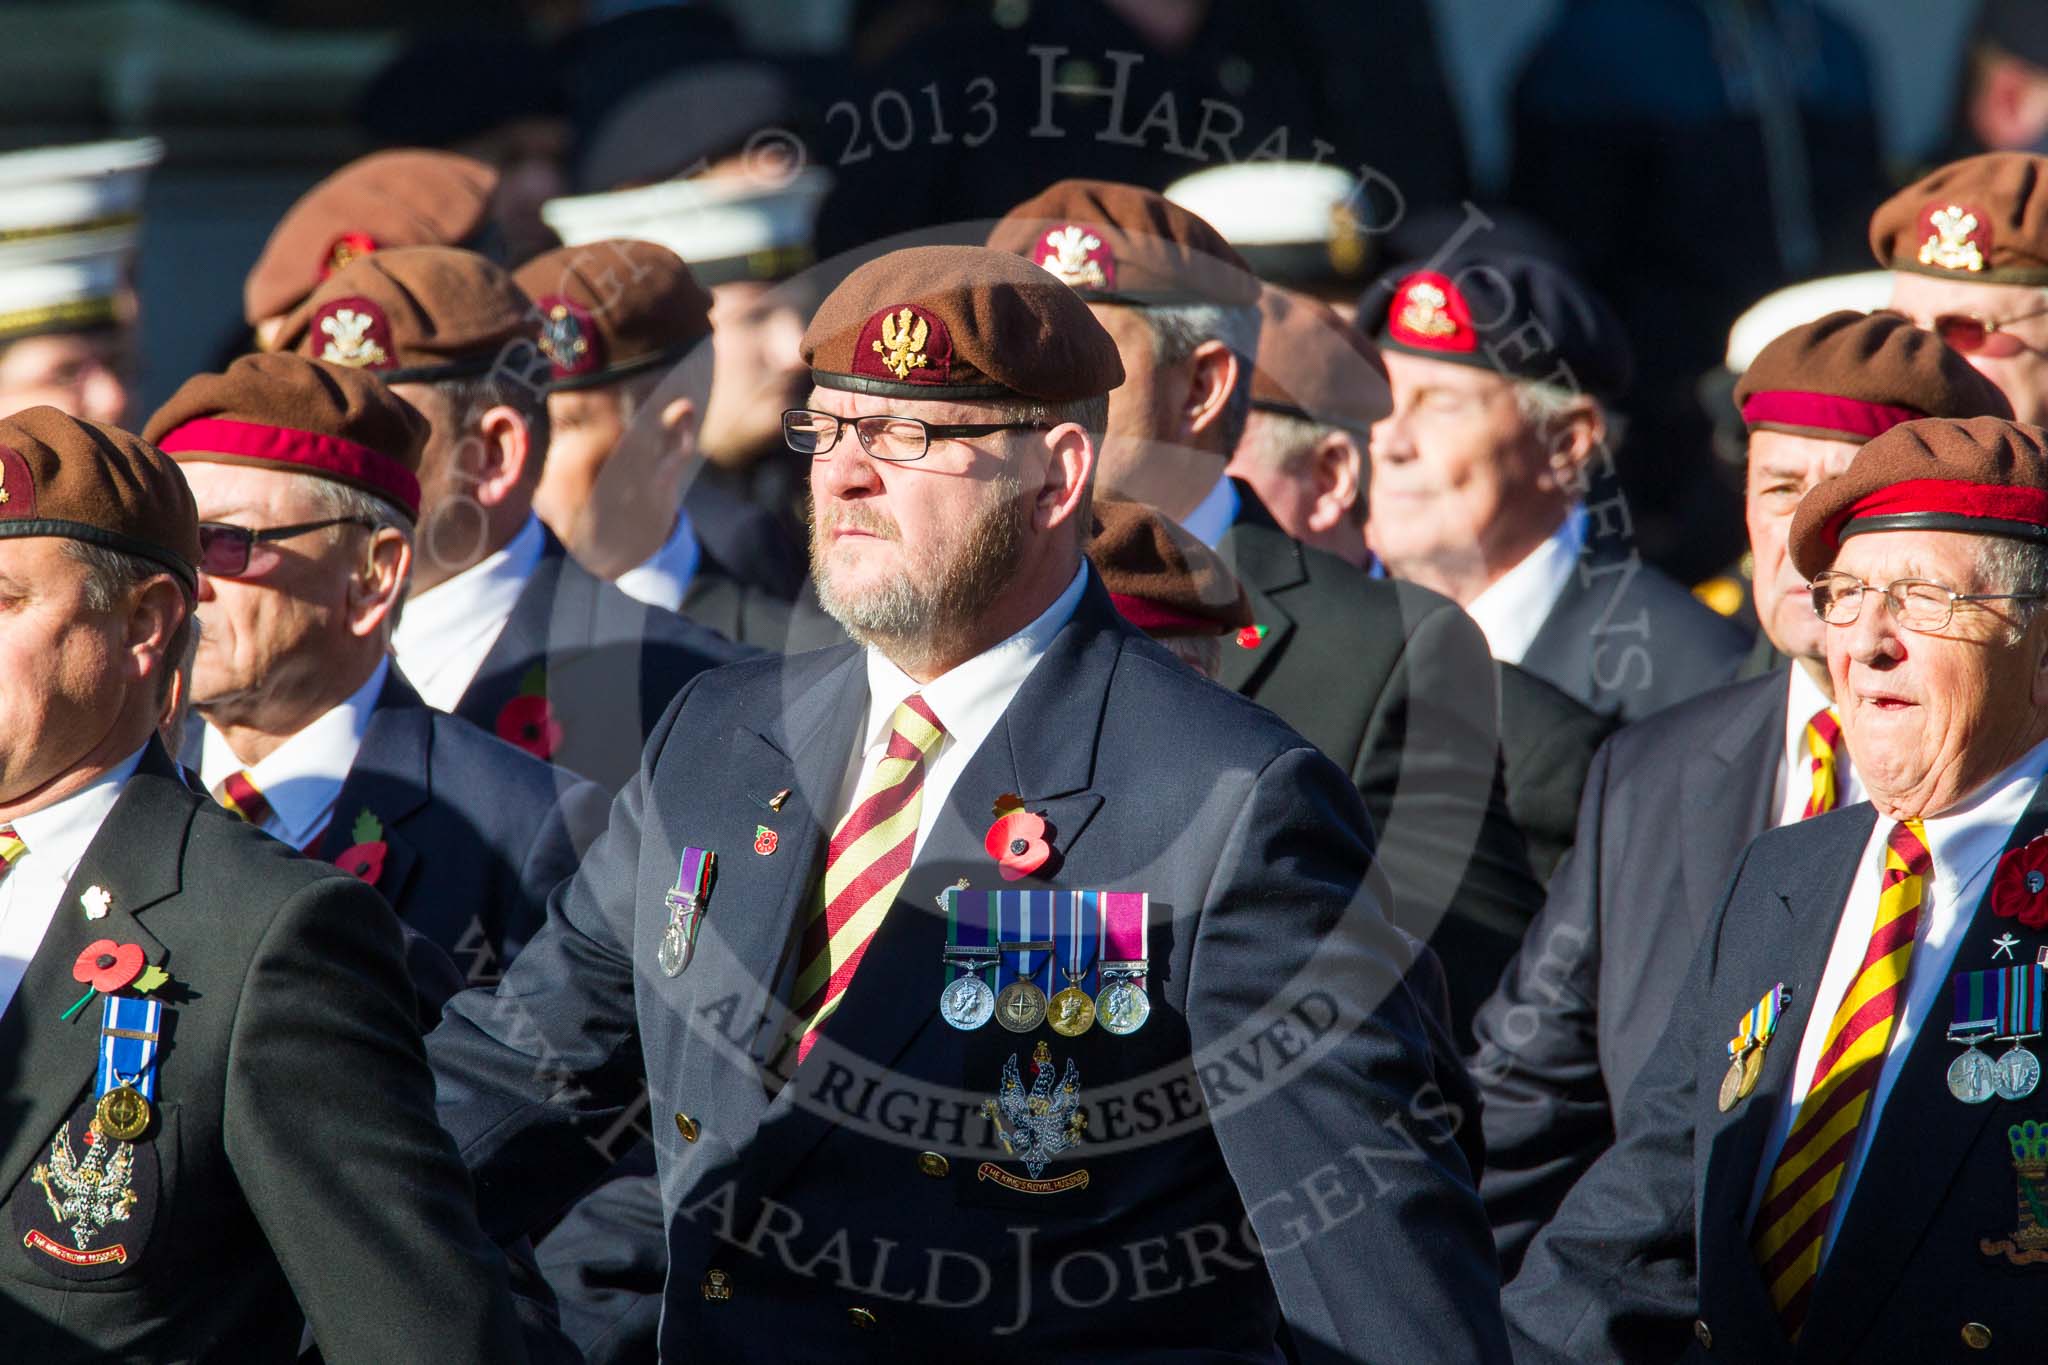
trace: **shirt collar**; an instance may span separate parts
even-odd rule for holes
[[[304,850],[332,817],[333,806],[354,763],[391,666],[388,658],[381,660],[367,681],[353,694],[290,737],[247,772],[248,778],[264,796],[272,814],[265,826],[286,842]],[[243,767],[219,733],[208,726],[202,742],[201,777],[209,792],[229,775]]]
[[[666,542],[648,560],[620,575],[614,585],[642,603],[672,612],[680,610],[687,588],[697,572],[701,556],[701,548],[687,512],[679,510],[674,528]]]
[[[1494,659],[1519,665],[1575,569],[1585,541],[1587,515],[1582,505],[1573,507],[1553,534],[1472,600],[1465,609],[1485,636]]]
[[[2011,832],[2029,806],[2048,769],[2048,741],[2043,741],[1964,801],[1939,815],[1922,818],[1925,840],[1933,859],[1936,886],[1960,888],[2002,852]],[[1880,830],[1888,833],[1890,822],[1880,818]]]
[[[1196,507],[1181,523],[1182,527],[1203,544],[1213,550],[1236,520],[1240,509],[1240,498],[1232,479],[1225,473]]]
[[[1020,631],[928,683],[920,685],[873,647],[866,651],[869,709],[862,752],[884,740],[896,708],[912,693],[920,694],[946,729],[946,744],[962,746],[972,753],[990,733],[1019,688],[1077,608],[1087,582],[1088,570],[1085,560],[1067,587],[1040,616]]]
[[[510,617],[525,586],[537,568],[545,548],[545,535],[539,519],[531,514],[520,530],[503,548],[429,590],[409,597],[394,633],[394,649],[402,655],[423,646],[438,653],[454,651],[462,643],[499,630]]]
[[[10,823],[27,849],[22,865],[47,859],[41,866],[55,875],[47,879],[68,882],[124,788],[139,766],[146,745],[82,789],[36,812],[14,818]]]

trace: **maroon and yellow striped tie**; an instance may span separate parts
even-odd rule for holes
[[[1788,1339],[1798,1340],[1846,1166],[1885,1060],[1902,1002],[1931,860],[1918,819],[1897,823],[1888,837],[1876,916],[1865,954],[1831,1022],[1809,1087],[1780,1151],[1752,1231],[1752,1247]]]
[[[226,775],[211,793],[217,803],[249,824],[260,827],[270,815],[268,800],[249,778],[245,769]]]
[[[926,762],[947,731],[921,696],[913,694],[896,708],[885,754],[862,784],[851,809],[832,836],[819,893],[806,926],[799,974],[792,992],[798,1063],[807,1055],[825,1021],[835,1012],[853,975],[910,869],[919,822]]]
[[[1818,711],[1805,725],[1803,737],[1809,760],[1811,784],[1810,795],[1802,813],[1803,819],[1834,810],[1839,800],[1838,768],[1842,742],[1842,734],[1838,712],[1831,706]]]
[[[0,881],[3,881],[10,870],[23,856],[27,850],[25,844],[11,825],[0,825]]]

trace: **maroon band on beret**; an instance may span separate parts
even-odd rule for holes
[[[1744,424],[1751,427],[1768,423],[1782,426],[1821,429],[1872,438],[1904,422],[1916,420],[1928,415],[1906,406],[1869,402],[1825,393],[1777,390],[1752,393],[1740,405]]]
[[[1895,530],[1947,530],[2048,540],[2048,489],[2011,485],[1994,485],[1942,479],[1915,479],[1889,485],[1870,492],[1834,515],[1821,532],[1828,545],[1839,549],[1840,541],[1850,534]]]
[[[335,436],[221,418],[201,418],[183,424],[162,436],[157,446],[167,454],[191,452],[249,457],[263,462],[301,465],[384,496],[417,519],[422,494],[417,477],[400,462],[369,447]]]
[[[1182,635],[1204,635],[1222,633],[1215,618],[1177,610],[1171,606],[1154,599],[1111,591],[1110,598],[1117,611],[1133,626],[1148,633],[1164,633]]]

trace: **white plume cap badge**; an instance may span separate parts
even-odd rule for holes
[[[93,885],[80,895],[80,902],[89,921],[103,919],[109,912],[112,904],[112,896],[106,889],[98,885]]]

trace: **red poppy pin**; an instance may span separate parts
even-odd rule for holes
[[[762,856],[773,855],[779,844],[779,839],[776,831],[765,826],[757,825],[753,846],[755,853]]]
[[[358,816],[351,829],[352,844],[335,857],[334,862],[338,869],[374,887],[383,875],[389,847],[384,840],[382,823],[366,808]]]
[[[110,994],[131,987],[144,994],[156,989],[170,978],[162,969],[148,964],[144,951],[139,945],[101,939],[89,944],[77,957],[74,964],[74,979],[87,986],[87,990],[60,1018],[68,1021],[96,994]]]
[[[544,666],[535,666],[523,679],[520,692],[502,708],[496,720],[495,729],[497,736],[544,760],[551,758],[562,742],[563,731],[546,696],[546,679]]]
[[[1992,910],[1999,917],[2018,920],[2022,926],[2031,929],[2048,928],[2048,834],[2006,852],[1998,864],[1991,889]]]
[[[1235,640],[1239,647],[1246,649],[1256,649],[1268,636],[1269,628],[1262,625],[1251,625],[1240,628]]]
[[[1017,880],[1038,872],[1051,855],[1051,847],[1047,839],[1047,824],[1043,818],[1024,809],[1021,798],[1007,793],[996,801],[994,808],[997,817],[985,836],[984,845],[989,855],[997,859],[1000,873],[1004,880]]]

